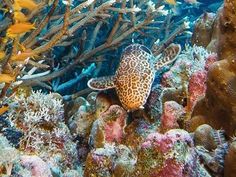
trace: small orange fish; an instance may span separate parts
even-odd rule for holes
[[[176,3],[177,5],[176,0],[165,0],[166,2],[167,3],[171,5],[176,5]]]
[[[14,14],[14,19],[15,19],[17,23],[22,22],[26,22],[28,20],[24,13],[23,13],[20,11],[15,11]]]
[[[25,22],[21,23],[17,23],[10,26],[7,30],[7,36],[11,38],[14,38],[21,34],[23,34],[30,31],[31,30],[36,29],[34,25],[35,24],[27,23],[29,22]]]
[[[22,9],[19,5],[19,3],[18,5],[15,1],[13,5],[13,10],[16,11],[20,11]]]
[[[9,106],[5,106],[5,105],[1,107],[0,108],[0,115],[4,114],[9,108]]]
[[[15,5],[18,7],[25,8],[29,10],[35,10],[38,6],[39,5],[32,0],[15,0]]]
[[[0,83],[9,83],[15,80],[15,77],[8,74],[0,74]]]

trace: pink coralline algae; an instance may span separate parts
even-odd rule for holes
[[[179,126],[177,122],[178,118],[180,118],[184,113],[184,111],[183,106],[174,101],[168,101],[164,103],[164,108],[163,113],[161,117],[161,131],[164,132],[171,129],[175,128],[179,128]]]
[[[204,69],[194,72],[190,77],[189,81],[188,90],[190,98],[189,97],[190,105],[189,104],[191,110],[194,106],[199,99],[204,97],[205,95],[206,90],[207,72],[210,66],[216,61],[217,61],[217,54],[213,53],[207,56],[205,64]]]
[[[157,173],[152,174],[152,177],[158,177],[156,176],[165,177],[175,177],[179,176],[177,177],[183,176],[182,174],[183,168],[184,166],[179,164],[178,162],[174,161],[171,159],[167,159],[165,162],[165,164],[161,171]]]
[[[127,114],[120,106],[116,105],[113,105],[108,109],[109,110],[100,115],[102,116],[104,121],[106,122],[104,128],[105,134],[105,138],[106,142],[112,142],[116,141],[117,142],[121,142],[122,138],[124,134],[124,128],[126,125],[126,120]]]
[[[90,136],[90,143],[95,147],[101,147],[105,144],[103,143],[121,142],[122,139],[124,135],[124,129],[126,125],[126,121],[127,115],[126,111],[121,107],[117,105],[111,105],[108,110],[100,115],[100,119],[99,117],[93,124]]]
[[[21,164],[25,167],[30,171],[32,176],[37,177],[52,177],[52,175],[49,167],[47,163],[45,162],[39,157],[35,155],[31,156],[27,155],[24,155],[20,157],[21,163]]]
[[[183,130],[179,129],[173,129],[163,134],[157,132],[149,134],[143,143],[140,150],[138,154],[138,158],[143,160],[138,160],[135,171],[134,176],[141,176],[162,177],[174,177],[178,176],[179,177],[198,176],[200,172],[203,172],[198,160],[196,153],[193,146],[193,142],[191,137],[189,133]]]
[[[215,53],[213,53],[209,55],[206,59],[206,61],[204,69],[205,69],[207,72],[209,68],[212,64],[218,60],[218,55]]]
[[[187,83],[189,79],[190,76],[197,71],[202,70],[204,70],[205,65],[208,58],[212,54],[202,47],[201,47],[194,45],[193,47],[187,46],[186,47],[178,57],[175,63],[168,72],[164,73],[163,76],[162,81],[162,85],[165,87],[180,87]]]
[[[202,70],[203,71],[198,71],[192,74],[190,78],[188,87],[189,97],[189,104],[191,111],[192,109],[198,100],[199,98],[204,97],[206,89],[206,86],[207,72]]]
[[[146,149],[149,148],[153,147],[157,148],[160,152],[165,153],[169,151],[177,141],[186,141],[189,145],[193,146],[193,142],[191,137],[186,131],[179,129],[173,129],[171,130],[170,130],[164,134],[157,133],[159,132],[149,134],[146,139],[142,145],[142,148]]]

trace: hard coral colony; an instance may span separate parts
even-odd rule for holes
[[[236,0],[217,1],[175,0],[56,0],[0,0],[0,176],[25,177],[50,177],[54,176],[67,177],[213,177],[234,177],[236,170],[235,162],[236,156],[235,144],[236,128],[236,81],[235,52],[236,40],[235,36],[236,18],[235,14]]]

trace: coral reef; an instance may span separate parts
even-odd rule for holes
[[[182,53],[179,55],[174,64],[170,69],[169,71],[163,74],[162,81],[162,85],[165,87],[180,87],[184,84],[187,84],[183,82],[188,82],[189,77],[195,72],[202,70],[204,70],[204,67],[208,57],[211,53],[202,47],[200,47],[195,45],[193,46],[186,46]]]
[[[84,174],[85,177],[91,177],[95,175],[96,176],[97,175],[102,177],[121,176],[119,177],[129,176],[134,170],[134,166],[136,162],[136,157],[129,148],[123,145],[113,146],[115,145],[104,144],[106,145],[102,148],[98,148],[90,152],[86,160],[86,166]]]
[[[18,159],[19,161],[19,151],[13,147],[12,147],[8,141],[5,137],[0,135],[0,167],[0,173],[2,174],[11,175],[12,170],[14,162],[15,163]]]
[[[206,118],[206,122],[212,126],[217,129],[223,128],[228,136],[231,136],[235,134],[235,126],[236,128],[235,119],[235,104],[236,106],[235,97],[235,62],[235,33],[233,29],[235,26],[235,18],[234,13],[230,10],[235,8],[235,1],[226,1],[221,11],[218,12],[219,18],[219,29],[218,37],[219,41],[218,54],[219,61],[212,64],[207,75],[207,86],[205,98],[200,101],[193,112],[193,116],[202,115]]]
[[[42,159],[37,156],[33,155],[35,156],[32,156],[24,155],[20,157],[20,162],[24,167],[29,168],[28,170],[30,171],[32,176],[39,176],[52,177],[52,175],[49,167],[47,163],[42,160]]]
[[[228,145],[226,142],[225,144],[218,146],[213,152],[209,151],[208,151],[202,147],[201,146],[197,146],[196,149],[199,156],[199,157],[203,163],[206,168],[210,171],[213,176],[223,176],[224,174],[224,160],[226,155],[228,151]]]
[[[202,47],[207,48],[209,44],[210,43],[211,43],[213,36],[212,38],[213,30],[214,30],[213,25],[215,21],[215,16],[217,16],[213,13],[208,13],[206,12],[200,16],[197,20],[194,26],[194,29],[191,41],[192,43]]]
[[[96,148],[103,147],[105,143],[109,143],[116,142],[120,143],[124,137],[124,129],[126,125],[126,121],[127,115],[126,111],[121,107],[117,105],[111,105],[108,110],[104,112],[99,116],[102,116],[95,121],[94,122],[91,130],[90,139],[90,145]]]
[[[156,121],[160,119],[162,112],[162,104],[161,95],[163,91],[163,87],[159,84],[157,84],[153,86],[150,94],[146,104],[146,111],[148,112],[151,119]]]
[[[110,177],[189,177],[234,176],[236,171],[235,163],[236,157],[235,141],[236,125],[236,76],[235,33],[236,19],[235,14],[236,4],[235,0],[225,0],[222,6],[217,2],[218,12],[209,12],[209,2],[142,0],[78,0],[0,0],[0,176],[25,177]],[[116,88],[105,91],[104,88]],[[92,92],[93,85],[97,92]],[[99,77],[107,75],[112,77]],[[148,82],[144,81],[149,76]]]
[[[202,124],[204,125],[200,125],[194,132],[194,141],[195,145],[199,146],[203,146],[205,149],[210,150],[215,149],[217,146],[214,135],[215,131],[212,127],[206,124]]]
[[[185,113],[183,107],[174,101],[167,101],[164,103],[163,112],[163,113],[161,117],[161,123],[160,128],[161,126],[161,132],[165,132],[171,129],[174,129],[179,128],[178,122]]]
[[[203,71],[198,71],[194,73],[190,76],[188,87],[189,99],[189,109],[192,110],[195,105],[200,98],[205,96],[206,86],[205,82],[206,83],[207,75],[206,71],[202,70]]]
[[[126,146],[122,145],[115,146],[113,145],[105,144],[103,148],[97,148],[91,151],[87,157],[86,164],[85,172],[84,176],[92,176],[94,175],[103,176],[158,176],[162,177],[167,176],[209,176],[208,172],[200,165],[197,154],[194,149],[193,142],[191,137],[186,131],[178,129],[174,129],[162,134],[156,132],[150,134],[144,139],[139,148],[137,147],[136,151],[130,149]]]
[[[58,99],[58,94],[51,93],[49,94],[44,94],[40,91],[35,91],[37,92],[32,92],[30,96],[26,98],[22,95],[14,97],[13,102],[16,107],[9,112],[9,118],[18,130],[22,131],[23,135],[20,141],[19,148],[20,150],[24,150],[24,152],[30,154],[32,153],[39,154],[38,158],[42,158],[44,160],[53,167],[61,166],[59,167],[64,170],[62,166],[69,166],[73,167],[76,163],[76,159],[77,155],[76,150],[76,145],[73,141],[68,128],[63,121],[63,115],[64,111],[61,98]],[[35,158],[27,158],[26,164]]]
[[[23,136],[23,133],[11,125],[11,121],[8,118],[8,112],[5,113],[0,116],[0,134],[3,134],[11,144],[15,147],[19,147],[20,138]]]
[[[135,169],[134,176],[177,176],[201,176],[200,173],[205,173],[206,176],[210,174],[200,168],[200,164],[198,164],[197,155],[193,147],[193,142],[190,135],[186,131],[178,129],[172,129],[164,134],[156,133],[149,134],[145,141],[143,142],[142,147],[138,154],[138,159],[143,159],[138,161]]]

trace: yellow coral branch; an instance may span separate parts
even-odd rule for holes
[[[49,12],[43,20],[39,25],[36,30],[33,31],[27,38],[27,39],[22,42],[22,45],[26,47],[26,48],[30,48],[32,45],[33,44],[34,44],[37,39],[36,37],[42,30],[47,24],[50,18],[53,14],[58,4],[59,0],[54,0],[54,1],[51,8]]]
[[[33,53],[34,51],[35,55],[40,54],[52,48],[62,37],[66,32],[67,30],[69,18],[70,10],[70,0],[68,0],[69,4],[67,6],[66,4],[66,9],[64,17],[64,23],[62,28],[58,34],[54,35],[52,39],[47,43],[33,50]]]

